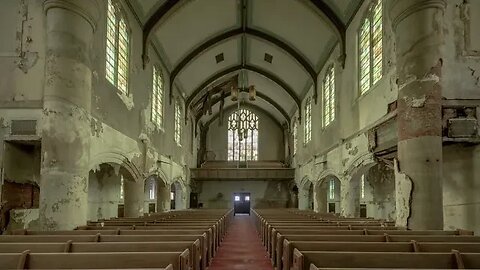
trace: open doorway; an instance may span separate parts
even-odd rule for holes
[[[239,214],[246,214],[250,215],[250,193],[246,193],[242,192],[243,193],[234,193],[233,200],[234,198],[234,215]]]

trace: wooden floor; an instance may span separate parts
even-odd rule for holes
[[[210,270],[225,270],[229,269],[234,270],[242,269],[269,270],[274,270],[263,245],[260,238],[252,222],[251,218],[247,215],[242,215],[240,216],[235,216],[233,222],[228,229],[227,234],[211,264],[208,268]]]

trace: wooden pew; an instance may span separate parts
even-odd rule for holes
[[[371,269],[406,269],[449,269],[472,268],[480,268],[480,254],[476,253],[461,253],[454,250],[449,253],[418,253],[388,252],[335,252],[313,251],[301,251],[294,249],[294,259],[293,269],[295,270],[344,269],[366,268]]]
[[[210,259],[208,253],[208,249],[205,245],[206,234],[200,235],[105,235],[98,234],[94,235],[0,235],[0,244],[3,243],[65,243],[70,241],[74,243],[81,242],[172,242],[187,241],[193,243],[198,240],[200,243],[200,247],[202,258],[202,266],[204,270]]]
[[[32,253],[84,253],[127,252],[182,252],[186,249],[189,250],[191,266],[194,270],[198,270],[202,267],[201,263],[202,257],[199,240],[196,240],[193,244],[189,241],[179,242],[122,242],[78,243],[74,243],[71,241],[64,243],[0,243],[0,253],[20,253],[23,251],[28,250]]]
[[[323,242],[301,241],[290,241],[285,238],[283,248],[282,264],[278,264],[278,269],[283,269],[288,270],[293,262],[292,258],[294,248],[301,252],[306,251],[329,251],[352,252],[412,252],[435,253],[447,253],[453,250],[458,250],[459,252],[474,253],[480,253],[480,243],[420,243],[413,241],[409,243],[405,242]]]
[[[132,252],[126,253],[122,252],[114,253],[30,253],[27,251],[19,254],[6,253],[8,254],[0,254],[0,264],[2,268],[11,269],[127,269],[131,268],[154,269],[188,270],[190,266],[188,250],[181,252]]]
[[[292,241],[306,241],[329,242],[403,242],[410,243],[411,241],[422,242],[446,242],[463,243],[467,242],[480,243],[480,237],[476,236],[457,236],[453,235],[449,236],[442,235],[438,236],[434,235],[408,235],[394,236],[386,234],[382,236],[383,235],[299,235],[279,234],[277,237],[277,246],[275,250],[275,255],[274,259],[276,267],[281,264],[284,250],[285,250],[284,246],[285,240]]]

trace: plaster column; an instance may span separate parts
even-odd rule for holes
[[[144,193],[144,185],[143,181],[139,180],[140,181],[124,180],[124,206],[125,212],[124,217],[138,217],[143,215],[144,211],[144,200],[145,202]]]
[[[42,129],[42,157],[40,191],[39,222],[41,229],[48,230],[70,230],[79,225],[85,225],[87,220],[88,198],[88,186],[90,143],[91,130],[90,125],[90,115],[92,80],[92,73],[90,59],[90,53],[97,14],[99,7],[95,0],[44,0],[44,7],[46,18],[46,60],[44,86]]]
[[[321,181],[315,185],[314,194],[314,199],[315,197],[314,204],[314,208],[315,212],[317,212],[321,214],[323,214],[327,213],[327,209],[328,205],[327,200],[327,181]]]
[[[171,187],[164,184],[160,184],[158,188],[157,199],[157,212],[163,212],[170,211],[171,205]]]
[[[446,6],[446,0],[397,0],[392,2],[391,11],[392,23],[396,39],[396,50],[398,81],[399,86],[397,115],[398,131],[398,155],[399,165],[397,175],[404,175],[403,179],[396,181],[401,185],[412,185],[411,198],[396,198],[406,203],[400,207],[410,207],[411,213],[407,219],[408,227],[412,229],[423,230],[443,229],[442,176],[442,103],[441,79],[442,75],[442,49],[444,41],[443,32],[443,19]]]
[[[309,190],[304,188],[300,188],[298,194],[298,208],[301,210],[308,210],[309,208],[309,204],[310,200],[309,199]]]
[[[347,180],[341,180],[341,190],[340,194],[341,200],[341,215],[347,217],[360,217],[360,197],[359,182],[352,179]]]

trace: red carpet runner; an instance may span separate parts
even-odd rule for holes
[[[213,259],[211,264],[208,268],[208,270],[262,270],[273,270],[271,263],[259,236],[249,216],[235,216],[233,221],[228,230],[225,238],[222,242],[220,247],[216,255]]]

